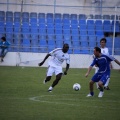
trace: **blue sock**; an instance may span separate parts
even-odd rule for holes
[[[90,93],[93,97],[94,93],[94,92],[90,92]]]

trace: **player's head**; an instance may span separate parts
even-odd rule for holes
[[[99,47],[95,47],[94,50],[94,55],[97,57],[99,57],[101,52],[101,49]]]
[[[65,53],[69,50],[69,46],[66,42],[63,46],[62,52],[63,51]]]
[[[1,39],[2,41],[6,41],[6,38],[5,37],[1,37]]]
[[[106,42],[107,42],[106,38],[102,38],[100,41],[100,45],[102,49],[103,48],[106,46]]]

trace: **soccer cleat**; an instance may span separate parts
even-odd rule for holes
[[[52,92],[53,87],[50,86],[48,90],[48,92]]]
[[[92,97],[94,96],[89,93],[86,97]]]
[[[4,62],[3,58],[1,58],[1,62]]]
[[[100,91],[98,97],[103,97],[104,92]]]
[[[107,86],[103,88],[106,90],[110,90],[111,89]]]

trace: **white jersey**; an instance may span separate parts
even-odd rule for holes
[[[105,48],[101,48],[101,53],[104,54],[109,55],[109,52],[107,47],[103,47]]]
[[[61,66],[65,59],[66,61],[67,62],[65,63],[70,64],[70,57],[68,53],[64,53],[62,50],[62,48],[57,48],[52,51],[48,53],[52,56],[50,57],[52,57],[50,61],[49,60],[49,65],[54,67],[59,66]]]

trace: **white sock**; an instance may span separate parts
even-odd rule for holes
[[[107,87],[109,85],[110,79],[111,78],[108,78],[104,86],[105,87]]]
[[[96,82],[96,85],[98,89],[99,87],[98,82]]]

